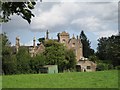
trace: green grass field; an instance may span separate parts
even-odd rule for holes
[[[118,72],[117,70],[113,70],[111,71],[107,71],[91,72],[73,72],[67,73],[51,74],[35,74],[19,75],[11,75],[3,76],[2,79],[3,80],[2,83],[2,87],[5,88],[118,88]]]

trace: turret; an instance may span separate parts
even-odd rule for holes
[[[58,41],[61,43],[65,43],[65,45],[67,45],[69,40],[69,34],[67,32],[63,31],[62,33],[58,33]]]
[[[49,38],[49,31],[47,29],[46,36],[46,40],[50,39]]]
[[[20,46],[20,39],[18,35],[16,38],[16,51],[17,53]]]
[[[36,38],[34,36],[33,41],[33,46],[35,49],[36,43]]]

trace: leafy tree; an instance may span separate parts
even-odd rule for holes
[[[22,47],[20,47],[18,53],[16,54],[17,62],[17,67],[18,73],[23,73],[21,74],[25,73],[29,73],[30,71],[30,64],[29,66],[30,60],[31,58],[29,53],[27,49],[28,48]]]
[[[95,55],[91,55],[93,56],[89,56],[89,60],[94,62],[96,62],[94,63],[99,62],[99,58]]]
[[[39,73],[39,68],[44,65],[45,65],[46,58],[45,57],[43,54],[38,54],[37,56],[33,57],[30,61],[30,66],[33,74],[34,73]]]
[[[106,55],[107,51],[106,52],[107,42],[107,38],[105,37],[101,37],[103,38],[98,39],[99,44],[98,42],[97,52],[97,56],[102,60],[105,60],[106,59]]]
[[[39,38],[38,41],[44,43],[45,39],[46,38]]]
[[[7,33],[4,33],[0,34],[0,41],[2,41],[2,48],[6,48],[4,47],[9,46],[11,45],[11,42],[9,40],[7,35],[5,34]]]
[[[46,42],[45,40],[45,45],[46,49],[44,53],[44,54],[46,57],[46,64],[50,65],[48,64],[55,65],[55,64],[58,65],[58,68],[60,72],[61,72],[65,70],[69,70],[67,69],[71,70],[75,68],[76,62],[76,58],[74,53],[73,50],[67,50],[64,45],[56,41],[51,40],[47,40]]]
[[[101,61],[102,62],[97,63],[97,71],[100,71],[113,69],[113,65],[108,63],[105,63]]]
[[[77,59],[76,61],[76,57],[74,52],[71,48],[70,50],[66,50],[65,54],[65,58],[68,62],[66,66],[67,69],[75,69]]]
[[[88,40],[86,35],[85,35],[84,31],[81,31],[80,38],[83,45],[83,56],[88,58],[90,56],[94,54],[94,50],[92,49],[91,49],[90,45],[90,41]]]
[[[1,59],[3,60],[2,64],[2,68],[5,75],[8,74],[16,74],[17,72],[17,60],[15,55],[6,55]]]
[[[1,53],[2,51],[2,69],[5,75],[6,74],[12,74],[16,73],[16,68],[17,70],[16,63],[16,59],[15,55],[12,55],[12,53],[11,44],[6,34],[7,33],[2,33],[4,34],[0,34],[0,39],[2,43],[1,47],[2,45]]]
[[[2,7],[0,10],[1,10],[1,14],[0,18],[2,22],[8,22],[10,19],[11,15],[14,15],[15,14],[20,16],[24,19],[28,21],[29,24],[31,21],[31,17],[33,16],[34,18],[34,15],[32,13],[32,8],[33,10],[36,3],[35,4],[34,0],[26,0],[26,3],[25,1],[23,2],[1,2],[0,0],[0,4]]]
[[[52,65],[58,65],[58,67],[59,71],[63,71],[65,68],[65,64],[66,66],[67,60],[65,58],[65,46],[64,48],[63,44],[61,44],[58,42],[51,40],[49,40],[45,42],[45,48],[46,46],[44,54],[46,57],[46,64],[49,65],[49,64]]]
[[[120,51],[119,53],[120,47],[120,36],[113,36],[106,38],[107,37],[103,38],[103,37],[98,40],[99,41],[97,51],[98,49],[97,54],[97,56],[102,60],[106,61],[107,60],[111,60],[109,62],[113,61],[112,62],[114,66],[116,66],[120,65],[120,60],[119,62],[120,58]]]

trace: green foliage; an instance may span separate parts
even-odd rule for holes
[[[108,62],[103,62],[102,60],[98,60],[97,63],[97,71],[109,70],[113,70],[114,68],[112,64]]]
[[[120,47],[120,36],[113,36],[106,38],[107,37],[103,38],[103,37],[98,40],[99,41],[97,51],[98,49],[97,54],[97,55],[100,59],[106,61],[104,60],[109,60],[113,62],[111,63],[115,66],[116,66],[120,65],[120,51],[119,53]]]
[[[15,62],[16,62],[16,58],[12,55],[12,49],[10,47],[10,42],[6,34],[7,33],[2,33],[4,34],[0,34],[0,39],[2,42],[1,55],[2,53],[2,69],[5,75],[6,74],[11,74],[15,73],[16,69]]]
[[[45,38],[39,38],[38,41],[44,43]]]
[[[8,38],[6,34],[7,33],[2,33],[4,34],[0,34],[0,39],[2,42],[2,48],[5,48],[5,46],[10,46],[11,44],[11,43]]]
[[[112,88],[118,88],[118,82],[119,80],[118,75],[118,71],[116,70],[112,70],[108,71],[104,71],[90,72],[73,72],[65,73],[51,74],[53,75],[49,74],[32,74],[26,75],[28,74],[24,75],[12,75],[2,76],[3,82],[2,80],[2,85],[3,89],[6,88],[56,88],[56,90],[58,90],[58,88],[77,88],[81,90],[83,89],[84,90],[83,88],[86,88],[86,90],[90,90],[87,88],[92,88],[92,90],[96,90],[99,89],[101,90],[101,88],[105,88],[105,90],[115,90]]]
[[[91,55],[93,56],[89,56],[89,60],[95,62],[99,62],[99,60],[97,56],[95,55]]]
[[[61,44],[57,42],[52,40],[49,40],[45,42],[45,46],[46,46],[44,54],[46,57],[46,64],[49,65],[49,64],[52,65],[58,65],[59,71],[63,71],[64,69],[65,64],[66,66],[67,61],[65,59],[65,47]]]
[[[4,54],[2,58],[2,67],[4,74],[16,74],[17,72],[17,60],[15,56],[15,55],[10,54],[10,51],[9,50],[11,49],[9,48],[10,49],[6,49],[6,53],[8,52],[9,54],[5,54],[7,55]]]
[[[33,73],[39,73],[39,68],[44,65],[45,65],[46,58],[45,57],[43,54],[38,54],[37,56],[32,58],[30,61],[30,66],[32,71],[30,72]]]
[[[71,50],[66,50],[65,55],[65,59],[68,61],[66,67],[67,69],[74,70],[76,65],[76,60],[77,62],[76,57],[74,51],[70,49]]]
[[[97,56],[102,60],[106,59],[107,58],[106,55],[107,51],[106,53],[107,42],[107,38],[105,37],[103,37],[99,39],[98,40],[99,44],[98,42],[97,52]]]
[[[98,63],[97,66],[97,71],[108,70],[108,64],[102,63]]]
[[[113,66],[111,62],[109,61],[111,60],[104,60],[106,61],[99,60],[99,58],[95,55],[92,56],[91,57],[90,55],[89,60],[94,62],[97,63],[97,71],[108,70],[113,69]]]
[[[20,47],[18,53],[16,54],[17,62],[17,67],[18,73],[29,73],[30,72],[30,68],[29,64],[30,60],[30,55],[27,49],[28,48],[22,47]]]
[[[91,49],[90,45],[90,41],[88,40],[86,35],[85,35],[84,31],[81,31],[80,37],[83,47],[83,56],[87,58],[90,56],[94,54],[94,50],[92,49]]]
[[[28,21],[29,24],[31,21],[31,17],[33,16],[34,18],[34,15],[32,13],[32,8],[33,10],[36,3],[35,4],[34,0],[30,1],[31,0],[26,0],[26,2],[2,2],[0,1],[1,6],[2,6],[1,10],[2,14],[1,14],[0,18],[2,22],[8,22],[10,20],[10,16],[14,14],[19,15],[24,19]]]
[[[74,52],[72,50],[68,50],[64,48],[66,47],[62,44],[58,42],[51,40],[47,40],[45,43],[46,50],[45,50],[44,54],[46,57],[46,64],[50,64],[53,65],[57,64],[58,66],[59,72],[63,72],[65,70],[69,70],[67,69],[72,70],[75,68],[76,60]]]
[[[2,58],[2,35],[0,33],[0,58]]]
[[[116,66],[115,68],[116,70],[120,70],[120,66]]]

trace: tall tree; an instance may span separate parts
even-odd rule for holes
[[[120,48],[120,36],[113,36],[106,38],[105,36],[103,39],[103,37],[98,40],[99,41],[97,51],[98,49],[97,54],[100,59],[101,59],[105,61],[106,60],[110,60],[109,63],[111,60],[114,66],[120,65],[120,50],[119,52]]]
[[[44,54],[46,57],[46,64],[51,65],[52,64],[53,65],[57,64],[55,65],[58,65],[58,68],[60,72],[65,71],[63,70],[67,70],[70,69],[68,70],[72,69],[71,70],[75,68],[76,62],[76,60],[74,52],[71,50],[67,50],[64,45],[56,41],[50,40],[48,40],[44,42],[46,49],[44,53]]]
[[[45,51],[44,53],[46,57],[46,64],[55,65],[55,64],[59,66],[58,67],[59,71],[63,71],[65,69],[65,65],[67,62],[67,60],[65,58],[65,47],[61,44],[55,41],[51,40],[47,40],[46,42],[45,40],[45,48],[46,46]]]
[[[76,65],[76,60],[77,62],[76,57],[76,56],[73,50],[71,48],[70,50],[66,50],[65,53],[65,58],[68,62],[66,66],[67,70],[68,69],[74,70]]]
[[[92,55],[94,54],[94,50],[91,48],[90,44],[91,44],[89,40],[88,40],[86,35],[85,35],[84,31],[81,31],[80,37],[83,47],[83,56],[87,58]]]
[[[32,58],[31,58],[30,62],[30,66],[33,73],[39,73],[39,68],[44,65],[45,65],[45,61],[46,61],[45,55],[41,54],[37,54],[37,56],[36,56]]]
[[[16,73],[17,70],[15,69],[17,69],[16,64],[16,59],[15,55],[12,55],[11,43],[10,42],[6,34],[7,33],[2,33],[4,34],[0,34],[0,39],[2,43],[1,47],[2,45],[2,50],[1,48],[2,52],[1,50],[2,54],[2,70],[4,73],[5,74],[12,74]]]
[[[17,67],[18,73],[23,73],[21,74],[25,73],[29,73],[30,71],[30,67],[29,63],[30,65],[30,60],[31,58],[27,48],[25,47],[20,47],[18,53],[16,54],[17,62]]]
[[[23,2],[6,2],[2,1],[4,2],[0,1],[0,5],[3,7],[0,9],[1,10],[0,21],[1,22],[8,22],[10,19],[11,15],[14,15],[15,14],[20,16],[24,19],[28,21],[29,24],[31,21],[32,15],[34,17],[33,13],[32,12],[32,8],[33,10],[36,3],[35,4],[34,0],[27,0]]]
[[[106,48],[108,43],[107,41],[107,38],[105,37],[101,37],[103,38],[98,39],[99,44],[98,42],[97,52],[97,56],[102,60],[104,60],[108,57],[106,55],[107,53],[106,49],[107,50]]]

